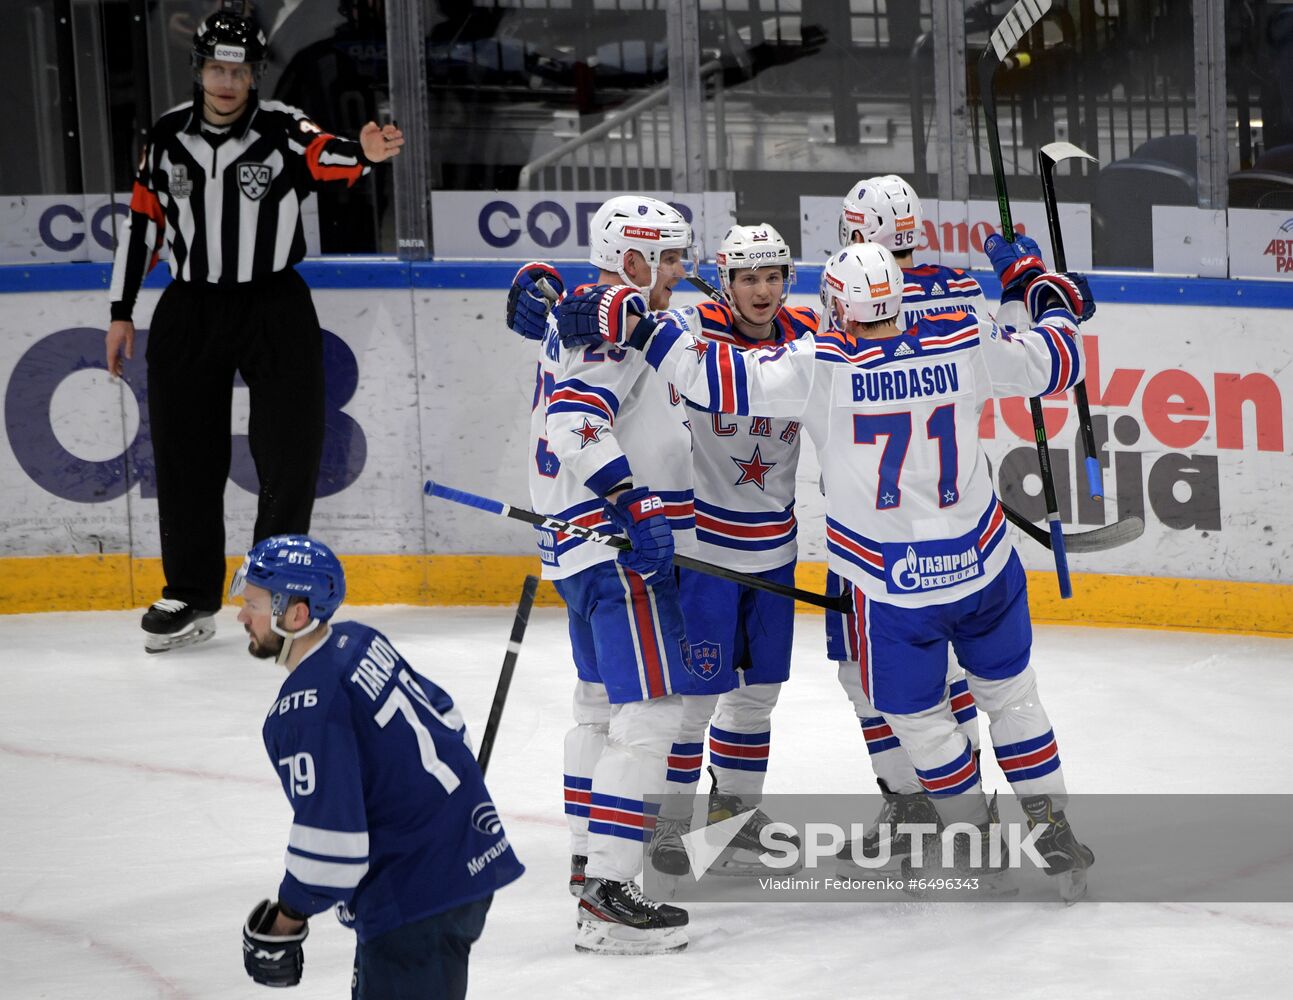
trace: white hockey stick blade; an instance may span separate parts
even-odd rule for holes
[[[990,43],[997,55],[999,62],[1004,62],[1023,36],[1030,30],[1048,13],[1052,6],[1052,0],[1020,0],[1007,13],[990,37]]]
[[[1068,553],[1077,553],[1103,551],[1127,544],[1143,535],[1145,525],[1143,519],[1138,516],[1133,515],[1109,525],[1088,531],[1065,535],[1065,548]]]
[[[1099,163],[1098,159],[1075,145],[1065,141],[1056,141],[1043,146],[1040,151],[1044,155],[1054,164],[1069,158],[1082,158]]]

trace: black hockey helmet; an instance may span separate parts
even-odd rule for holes
[[[194,35],[192,53],[193,69],[198,74],[206,60],[211,59],[235,63],[251,63],[258,79],[267,57],[267,42],[264,34],[251,17],[246,0],[222,0],[220,9],[209,15],[201,22]]]

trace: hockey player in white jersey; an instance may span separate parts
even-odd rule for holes
[[[684,568],[679,571],[679,586],[690,652],[681,729],[670,752],[667,794],[650,849],[651,865],[663,873],[682,876],[689,868],[681,836],[690,828],[690,799],[700,778],[707,731],[712,788],[707,805],[711,823],[758,807],[766,777],[771,741],[771,714],[790,668],[795,609],[792,600]],[[697,535],[702,560],[792,586],[796,562],[795,478],[800,448],[800,421],[756,416],[734,417],[692,409],[691,416]],[[701,338],[743,351],[777,348],[813,331],[818,319],[812,310],[785,306],[795,277],[789,246],[774,227],[766,225],[731,227],[716,253],[723,302],[705,302],[698,307]],[[762,852],[758,832],[770,819],[757,810],[729,848],[709,869],[714,874],[748,874],[752,866],[741,863],[745,851]]]
[[[1055,736],[1037,694],[1025,581],[978,438],[978,414],[992,396],[1035,396],[1068,389],[1084,375],[1077,323],[1095,310],[1083,277],[1044,272],[1037,257],[1011,262],[989,253],[1003,273],[1003,301],[1024,300],[1033,326],[1014,330],[959,311],[921,320],[907,332],[898,328],[904,278],[890,251],[873,243],[840,250],[827,266],[828,299],[836,329],[754,357],[713,342],[696,358],[700,341],[666,314],[648,313],[645,297],[612,297],[612,290],[596,288],[565,300],[556,310],[559,332],[569,345],[603,339],[637,348],[690,399],[724,412],[800,417],[817,447],[825,477],[829,565],[854,587],[865,692],[903,744],[944,823],[971,822],[985,842],[992,838],[989,808],[969,742],[956,728],[946,684],[948,644],[955,648],[980,706],[987,712],[996,755],[1032,824],[1045,824],[1034,841],[1067,899],[1081,894],[1092,853],[1077,841],[1062,812],[1067,798]]]
[[[936,264],[916,265],[912,256],[925,224],[919,196],[903,178],[892,174],[861,179],[842,200],[839,222],[840,249],[859,243],[876,243],[892,251],[904,279],[899,329],[909,330],[921,316],[958,309],[981,317],[990,315],[978,280],[962,270]],[[880,813],[868,830],[861,850],[875,857],[878,833],[887,824],[931,822],[930,803],[922,794],[912,762],[888,724],[869,701],[861,679],[857,622],[855,616],[826,612],[827,657],[836,662],[838,679],[854,706],[884,802]],[[963,671],[953,655],[949,656],[947,681],[952,709],[960,730],[970,741],[974,754],[979,754],[980,737],[976,706]],[[902,835],[891,844],[890,856],[898,864],[911,847]],[[828,573],[827,594],[842,594],[845,584],[834,571]],[[840,860],[848,864],[855,846],[847,841],[839,851]],[[828,320],[825,269],[822,280],[823,317]]]
[[[572,840],[572,892],[579,892],[577,949],[626,955],[678,950],[686,946],[686,911],[646,899],[635,882],[653,823],[643,798],[664,792],[666,759],[683,716],[679,686],[686,682],[684,626],[671,559],[674,551],[696,551],[690,455],[691,437],[681,397],[635,352],[611,344],[564,349],[552,320],[543,341],[532,416],[530,482],[535,510],[599,530],[625,532],[634,551],[622,553],[548,530],[539,532],[544,577],[552,580],[567,606],[572,650],[578,676],[574,704],[575,724],[565,742],[565,799]],[[646,296],[653,308],[667,308],[672,290],[695,261],[690,226],[673,207],[651,198],[620,196],[602,204],[590,223],[590,260],[618,294]],[[533,295],[556,290],[560,275],[540,264],[521,269],[549,288],[532,283]],[[509,325],[526,329],[515,317],[516,297],[509,303]],[[671,313],[682,328],[690,321],[681,313]]]

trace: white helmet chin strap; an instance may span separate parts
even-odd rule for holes
[[[282,616],[277,619],[271,619],[270,625],[271,631],[283,637],[284,641],[276,658],[276,663],[282,665],[286,663],[294,640],[311,632],[318,628],[321,623],[319,619],[313,618],[300,630],[291,632],[281,627],[280,623]]]

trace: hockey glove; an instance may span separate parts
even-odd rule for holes
[[[515,275],[509,291],[506,309],[506,320],[508,328],[527,339],[542,340],[545,334],[548,314],[564,290],[564,284],[558,271],[550,265],[542,262],[531,262],[522,266]]]
[[[569,348],[605,343],[642,349],[656,325],[649,317],[646,298],[637,288],[625,285],[598,285],[588,289],[581,294],[566,297],[556,309],[559,336],[564,347]],[[626,332],[630,316],[639,317],[631,336]]]
[[[1020,233],[1012,243],[995,232],[984,241],[984,249],[1002,285],[1002,302],[1023,301],[1025,289],[1028,283],[1046,271],[1038,246],[1034,240]]]
[[[1096,308],[1086,276],[1075,272],[1047,272],[1031,280],[1026,289],[1026,304],[1033,321],[1037,322],[1050,309],[1061,308],[1073,314],[1078,322],[1086,322],[1094,313]]]
[[[619,552],[618,562],[625,568],[639,574],[649,583],[660,574],[669,571],[674,553],[673,535],[661,499],[645,487],[637,487],[623,492],[613,504],[608,503],[605,508],[606,514],[613,524],[625,533],[632,546],[632,550]]]
[[[288,987],[297,985],[301,980],[303,968],[303,943],[308,935],[308,922],[293,934],[278,936],[270,934],[279,910],[279,905],[265,898],[252,909],[243,930],[244,965],[248,975],[257,983],[272,987]]]

